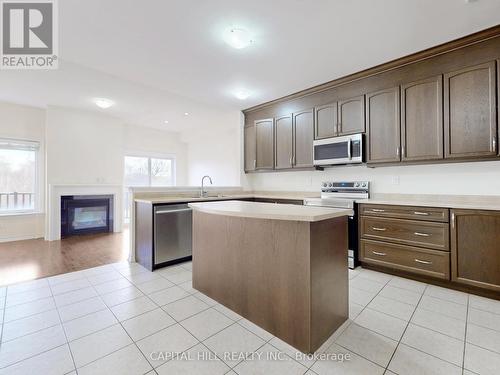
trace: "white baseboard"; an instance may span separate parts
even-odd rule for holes
[[[43,235],[39,236],[28,236],[10,237],[5,237],[1,238],[0,236],[0,243],[11,242],[25,240],[34,239],[43,238]]]

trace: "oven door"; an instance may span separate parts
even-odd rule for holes
[[[362,134],[357,134],[355,135],[330,138],[318,140],[315,140],[313,144],[314,158],[314,165],[319,166],[341,164],[362,163]]]

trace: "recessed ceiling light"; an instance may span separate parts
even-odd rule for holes
[[[244,89],[242,89],[235,91],[234,94],[235,97],[240,100],[244,100],[248,98],[251,94],[248,90]]]
[[[167,120],[165,120],[164,123],[167,124],[170,122]]]
[[[114,105],[115,104],[112,100],[104,98],[97,98],[93,100],[95,101],[94,102],[99,108],[106,109]]]
[[[248,46],[254,42],[251,37],[250,33],[246,29],[240,28],[232,28],[225,31],[224,37],[224,41],[229,45],[234,48],[238,49],[242,49]]]
[[[190,114],[187,112],[185,112],[184,115],[187,116]]]

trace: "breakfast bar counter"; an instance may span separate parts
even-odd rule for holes
[[[353,213],[348,209],[335,209],[267,203],[226,201],[217,202],[190,203],[193,213],[193,287],[305,353],[311,353],[318,349],[348,317],[347,217]]]

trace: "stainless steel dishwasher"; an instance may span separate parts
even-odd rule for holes
[[[170,262],[183,259],[192,255],[192,211],[187,204],[174,204],[172,205],[163,205],[154,207],[154,266],[159,265],[166,262]]]

